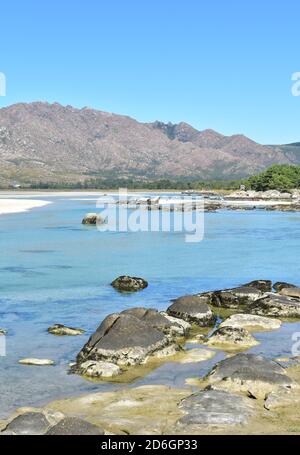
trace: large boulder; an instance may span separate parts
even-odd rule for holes
[[[281,318],[300,318],[300,299],[296,299],[278,294],[269,294],[255,301],[248,305],[247,310],[248,313],[264,316],[276,317]]]
[[[111,284],[115,289],[121,292],[135,292],[144,289],[148,286],[148,282],[142,278],[123,275],[125,276],[121,276],[114,280]]]
[[[77,356],[77,364],[71,369],[76,372],[82,373],[82,368],[86,367],[86,361],[101,362],[101,369],[105,368],[102,362],[123,366],[137,365],[146,362],[150,356],[158,356],[160,357],[173,354],[179,349],[174,339],[178,332],[172,330],[172,323],[154,310],[149,310],[141,308],[137,308],[120,313],[117,313],[107,316]],[[89,375],[91,375],[91,369],[89,364]],[[98,367],[94,365],[95,372]]]
[[[208,304],[210,301],[210,297],[205,295],[192,295],[181,297],[173,301],[172,305],[167,309],[167,314],[173,317],[182,319],[190,323],[194,323],[200,326],[210,326],[214,324],[216,319],[211,309]]]
[[[249,314],[233,314],[220,324],[220,328],[226,327],[230,327],[243,328],[251,332],[273,330],[278,329],[281,325],[281,321],[277,319],[255,315]]]
[[[275,362],[266,358],[252,354],[238,354],[219,362],[212,370],[207,377],[208,381],[216,388],[228,389],[232,391],[245,392],[254,397],[259,398],[264,398],[266,394],[278,388],[282,387],[291,388],[296,386],[293,380],[287,376],[285,369]]]
[[[225,327],[219,327],[209,338],[206,343],[207,345],[216,347],[221,348],[227,350],[241,350],[246,349],[259,344],[257,340],[246,330],[243,328],[233,327],[227,326]]]
[[[253,409],[251,400],[222,390],[215,390],[211,389],[197,392],[181,401],[179,408],[186,413],[177,423],[178,427],[190,427],[194,427],[212,425],[225,426],[229,425],[246,424],[253,413]]]
[[[24,409],[25,412],[12,416],[6,424],[6,426],[2,427],[1,435],[43,435],[48,431],[50,427],[59,423],[64,416],[61,412],[54,412],[50,410],[45,409],[29,408]]]

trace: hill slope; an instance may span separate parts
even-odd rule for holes
[[[199,131],[184,122],[175,125],[158,122],[147,124],[140,123],[129,117],[99,111],[87,108],[79,109],[54,103],[35,102],[17,104],[0,109],[0,183],[5,184],[15,180],[22,182],[62,182],[83,180],[92,176],[113,177],[129,177],[146,179],[171,178],[207,179],[212,178],[240,178],[260,171],[275,163],[298,163],[300,159],[297,146],[280,147],[274,146],[263,146],[241,135],[226,137],[212,130]]]

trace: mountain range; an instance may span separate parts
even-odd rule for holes
[[[280,145],[261,145],[243,135],[225,136],[213,130],[199,131],[188,124],[183,122],[176,124],[159,122],[149,123],[141,123],[129,117],[100,111],[89,108],[78,109],[71,106],[63,106],[57,103],[35,102],[16,104],[0,109],[0,186],[6,186],[16,181],[24,184],[42,182],[77,182],[92,178],[130,178],[143,180],[159,178],[200,180],[215,179],[234,179],[248,176],[263,170],[274,163],[300,164],[300,144]]]

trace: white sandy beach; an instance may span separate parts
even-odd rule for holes
[[[42,207],[47,205],[51,203],[50,201],[38,200],[29,200],[9,199],[0,199],[0,215],[7,214],[19,213],[29,211],[30,209]]]

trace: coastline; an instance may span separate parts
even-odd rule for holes
[[[52,203],[49,201],[30,200],[8,199],[2,199],[1,197],[0,202],[0,215],[12,214],[26,212],[34,208],[40,208],[50,204]]]

